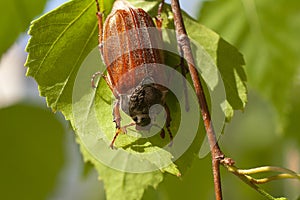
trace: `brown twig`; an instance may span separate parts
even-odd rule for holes
[[[212,164],[214,181],[216,200],[222,200],[221,182],[220,173],[220,160],[224,160],[224,155],[220,149],[218,144],[213,126],[211,120],[211,116],[209,112],[208,106],[200,79],[197,70],[196,70],[189,40],[184,25],[180,7],[178,0],[172,0],[171,3],[172,10],[174,14],[174,21],[179,51],[184,58],[188,61],[188,66],[191,76],[192,80],[201,110],[201,112],[205,127],[210,147],[212,158]]]

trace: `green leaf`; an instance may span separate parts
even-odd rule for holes
[[[172,83],[174,90],[168,94],[167,101],[171,111],[172,119],[172,125],[171,130],[174,135],[174,143],[172,148],[167,146],[169,138],[161,139],[158,134],[143,138],[145,135],[154,133],[160,129],[151,128],[150,132],[137,132],[135,128],[129,127],[126,135],[119,135],[115,144],[117,149],[111,150],[108,146],[114,135],[115,129],[111,114],[114,102],[112,93],[102,78],[96,91],[90,87],[90,77],[97,71],[102,71],[106,68],[102,64],[97,44],[98,36],[95,1],[91,0],[74,0],[65,4],[33,22],[29,32],[31,38],[26,49],[29,53],[26,64],[28,68],[27,75],[34,77],[39,86],[40,94],[46,97],[47,104],[55,111],[61,111],[71,123],[76,133],[85,161],[92,161],[105,185],[108,199],[140,199],[146,189],[150,186],[155,188],[163,179],[163,173],[167,172],[177,176],[185,172],[200,149],[200,135],[205,136],[200,116],[200,112],[196,97],[190,84],[187,85],[191,112],[185,112],[180,103],[184,99],[182,94],[183,88]],[[221,98],[218,104],[225,103],[226,110],[243,109],[246,100],[245,77],[241,76],[243,60],[238,51],[223,40],[215,33],[199,24],[185,15],[188,31],[196,42],[194,46],[201,45],[196,54],[202,56],[197,61],[208,89],[214,92],[220,83],[229,98]],[[159,2],[134,1],[135,5],[143,8],[155,17]],[[170,34],[165,40],[165,44],[172,46],[177,50],[176,42],[173,42],[175,34]],[[166,6],[166,14],[165,27],[172,24],[170,8]],[[100,9],[108,13],[111,5],[108,1],[99,3],[105,6]],[[131,123],[131,119],[122,112],[122,125]],[[166,63],[173,67],[174,60],[170,57],[166,57]],[[174,72],[174,76],[181,76],[179,72]],[[212,106],[215,98],[211,97]],[[224,118],[219,123],[223,126]],[[188,129],[190,134],[185,134]],[[180,147],[179,151],[174,147]]]
[[[77,72],[81,64],[90,51],[94,48],[97,41],[97,25],[95,15],[95,2],[88,0],[82,1],[76,0],[65,4],[36,20],[32,22],[29,33],[32,37],[28,43],[26,50],[29,54],[25,65],[29,67],[27,73],[28,76],[32,76],[38,83],[40,94],[46,97],[47,103],[54,111],[59,110],[63,112],[67,119],[71,119],[72,91]]]
[[[28,69],[27,75],[34,77],[39,86],[40,94],[46,97],[47,103],[54,111],[59,110],[65,115],[66,119],[71,120],[72,125],[77,134],[82,136],[78,138],[86,161],[92,161],[105,184],[108,199],[125,199],[130,194],[131,199],[140,199],[145,189],[149,186],[155,187],[158,183],[162,181],[162,172],[158,171],[150,172],[145,175],[141,174],[117,172],[118,171],[105,166],[101,161],[97,160],[97,155],[100,153],[105,156],[105,152],[97,151],[92,154],[93,155],[84,153],[84,147],[88,144],[88,151],[92,151],[95,141],[98,145],[102,142],[97,142],[97,122],[85,124],[88,122],[93,122],[93,116],[90,111],[94,109],[93,105],[95,92],[90,86],[90,78],[93,73],[99,70],[100,62],[100,56],[97,48],[97,23],[95,13],[96,11],[95,2],[90,0],[81,1],[75,0],[63,5],[37,20],[32,23],[29,33],[32,36],[26,49],[29,53],[26,65]],[[83,66],[87,69],[80,69],[82,63],[93,48],[96,48],[98,59],[91,63],[91,67]],[[174,174],[179,174],[177,167],[170,161],[169,166],[164,167],[161,171],[167,171]],[[109,126],[109,132],[113,133],[113,124],[111,118],[108,120],[100,120]],[[91,141],[82,140],[90,130],[94,137]],[[104,114],[111,117],[111,106],[108,104],[102,108],[109,108]],[[74,87],[75,83],[80,81],[84,81],[81,88]],[[89,104],[93,107],[81,107],[89,109],[76,110],[87,103]],[[106,142],[102,147],[111,152]],[[106,175],[115,174],[114,178]],[[105,95],[108,91],[104,91],[101,95]],[[170,153],[167,159],[171,159]],[[76,91],[80,93],[78,97]],[[79,122],[76,120],[84,120]],[[135,184],[138,180],[139,184]]]
[[[227,123],[232,118],[234,110],[244,110],[247,100],[246,76],[243,65],[245,64],[242,54],[239,53],[238,50],[223,39],[217,34],[211,30],[198,23],[190,18],[186,17],[185,22],[189,36],[194,40],[200,43],[204,50],[210,57],[210,59],[205,57],[199,57],[195,58],[197,59],[198,66],[203,73],[203,78],[208,86],[214,85],[216,81],[219,86],[220,84],[221,90],[225,90],[223,102],[219,102],[223,109]],[[212,72],[209,70],[206,74],[204,70],[210,67],[215,67],[214,75],[211,75]],[[219,96],[211,96],[217,98]],[[221,93],[219,92],[215,89],[217,93]],[[208,60],[203,60],[205,58]],[[204,77],[207,76],[208,78]]]
[[[102,164],[97,160],[93,158],[94,156],[89,154],[88,150],[86,149],[84,145],[81,145],[81,151],[85,159],[86,159],[94,164],[96,169],[99,173],[100,178],[104,183],[106,194],[106,199],[141,199],[143,195],[145,189],[149,186],[156,188],[163,179],[163,174],[159,171],[144,173],[126,173],[113,169]],[[80,139],[78,142],[81,143]]]
[[[1,44],[0,49],[0,57],[13,43],[16,40],[20,33],[25,32],[30,22],[34,17],[42,12],[46,2],[46,0],[21,0],[17,1],[1,1],[0,4],[1,12],[0,25],[1,29],[0,36],[0,40]]]
[[[215,1],[205,2],[201,11],[199,21],[216,30],[241,50],[245,56],[247,67],[246,69],[251,86],[259,90],[261,94],[269,99],[276,108],[280,117],[287,110],[289,97],[291,94],[291,87],[296,76],[300,64],[299,49],[298,45],[300,41],[298,32],[300,31],[300,16],[299,12],[300,6],[300,1],[290,1],[280,0],[275,2],[271,0],[266,0],[244,1],[237,0],[227,1],[217,0]]]
[[[0,139],[0,147],[1,165],[0,176],[1,198],[6,199],[22,199],[26,200],[39,199],[46,199],[55,191],[58,178],[64,165],[64,128],[57,118],[49,111],[41,108],[23,104],[20,104],[5,108],[0,109],[0,118],[1,124]]]

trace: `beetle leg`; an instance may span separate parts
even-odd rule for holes
[[[181,72],[183,76],[182,78],[183,80],[184,93],[185,99],[185,109],[188,113],[189,109],[189,102],[187,90],[187,85],[186,80],[187,82],[186,75],[188,71],[188,70],[184,64],[184,59],[181,55],[180,62]]]
[[[103,15],[100,10],[100,8],[98,0],[94,0],[96,1],[97,11],[96,16],[97,14],[98,24],[98,43],[99,43],[98,47],[100,51],[101,55],[103,55],[103,19],[102,15]],[[92,76],[91,80],[92,88],[97,88],[97,86],[95,84],[95,78],[100,75],[103,77],[110,89],[116,97],[117,94],[116,94],[112,84],[108,77],[103,74],[103,73],[99,71],[95,73]]]
[[[160,136],[163,140],[165,137],[165,130],[162,128],[161,131]]]
[[[165,1],[163,0],[162,0],[160,4],[159,3],[158,12],[158,16],[160,16],[162,12]]]
[[[117,136],[121,133],[127,133],[127,127],[133,126],[137,124],[135,123],[131,123],[122,127],[121,126],[121,122],[120,109],[119,111],[120,107],[120,101],[118,98],[115,104],[114,103],[113,114],[113,122],[117,123],[116,124],[116,132],[110,145],[110,146],[113,150],[115,139],[116,141]]]
[[[91,82],[92,89],[93,88],[97,88],[96,83],[95,85],[95,80],[97,76],[102,76],[100,77],[104,78],[105,82],[106,82],[110,89],[114,94],[116,97],[115,92],[111,83],[108,77],[101,72],[99,71],[95,73],[92,75]]]
[[[100,8],[98,0],[96,0],[97,11],[96,16],[97,14],[98,24],[98,33],[99,35],[98,34],[99,47],[102,54],[102,50],[101,47],[100,47],[102,43],[103,27],[103,22],[102,13],[100,12]]]
[[[172,133],[170,129],[171,118],[169,106],[168,108],[167,104],[164,104],[164,107],[167,115],[166,118],[166,127],[169,134],[170,139],[170,143],[169,146],[172,146],[173,142],[173,137]]]
[[[91,82],[91,84],[92,88],[96,89],[97,87],[95,83],[95,81],[96,77],[100,75],[103,76],[104,76],[102,72],[99,71],[97,72],[92,75]]]
[[[155,18],[156,26],[159,31],[161,31],[162,23],[163,19],[161,18],[161,14],[163,6],[163,3],[160,3],[158,8],[157,15]]]
[[[163,11],[164,0],[162,0],[160,4],[159,5],[158,9],[158,13],[156,17],[155,18],[157,28],[159,32],[161,39],[162,37],[162,33],[161,29],[162,27],[162,23],[163,19],[161,17],[162,9]]]
[[[185,103],[185,108],[186,112],[188,112],[190,108],[189,107],[189,101],[188,97],[187,82],[186,75],[188,72],[188,70],[184,62],[184,58],[182,57],[180,57],[180,62],[179,64],[175,66],[175,68],[176,70],[179,66],[180,67],[182,76],[182,80],[183,88]],[[167,84],[172,84],[172,81],[174,81],[172,74],[170,77],[169,75],[167,82],[169,83]]]
[[[100,8],[98,0],[95,0],[96,2],[97,11],[96,14],[98,21],[98,39],[99,47],[98,45],[101,54],[103,54],[103,47],[102,43],[103,39],[103,22],[102,13],[100,12]],[[95,84],[95,78],[100,75],[103,77],[111,90],[113,93],[113,89],[112,85],[107,76],[103,75],[104,74],[100,71],[93,74],[91,80],[92,88],[97,88],[97,86]]]
[[[112,141],[110,145],[110,146],[113,150],[113,146],[116,139],[118,135],[122,132],[121,126],[121,122],[120,109],[119,111],[120,107],[120,102],[119,98],[118,98],[114,105],[113,112],[113,122],[117,123],[116,124],[116,132]]]
[[[131,123],[126,125],[120,128],[122,132],[126,134],[127,132],[127,127],[133,126],[137,124],[134,122]]]

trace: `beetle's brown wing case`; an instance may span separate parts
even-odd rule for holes
[[[166,80],[165,73],[162,66],[156,65],[163,63],[162,53],[160,49],[162,44],[162,41],[158,31],[155,26],[150,16],[143,10],[134,8],[126,4],[122,3],[122,1],[116,1],[122,5],[115,6],[113,11],[107,18],[104,24],[103,31],[102,57],[107,67],[109,78],[113,87],[120,93],[126,93],[134,88],[146,77],[152,77],[155,81],[160,82]]]

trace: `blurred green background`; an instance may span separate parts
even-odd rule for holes
[[[237,112],[232,121],[226,128],[225,133],[220,139],[220,145],[226,154],[235,159],[238,167],[245,168],[267,165],[273,165],[285,167],[300,172],[300,63],[300,11],[300,2],[291,0],[283,1],[257,0],[250,1],[228,0],[204,2],[198,1],[181,1],[184,9],[204,24],[216,31],[228,41],[237,47],[244,55],[247,64],[246,69],[248,76],[249,98],[247,108],[242,112]],[[28,28],[30,21],[42,13],[50,10],[63,2],[58,0],[49,2],[38,0],[22,0],[17,2],[11,1],[1,1],[0,34],[0,52],[1,56],[0,69],[0,189],[1,199],[26,199],[30,200],[47,199],[81,200],[105,199],[105,194],[102,182],[98,181],[96,172],[92,169],[87,170],[88,166],[84,165],[75,141],[75,137],[69,125],[60,114],[55,114],[45,107],[45,100],[38,96],[37,87],[31,78],[25,78],[25,71],[24,64],[26,55],[24,50],[28,37],[24,34]],[[143,199],[214,199],[210,159],[208,155],[205,159],[196,159],[193,165],[186,175],[181,179],[168,175],[156,190],[148,188]],[[222,179],[224,199],[239,200],[265,199],[252,189],[222,168]],[[294,180],[270,182],[262,187],[275,196],[285,196],[292,200],[300,197],[300,183]]]

